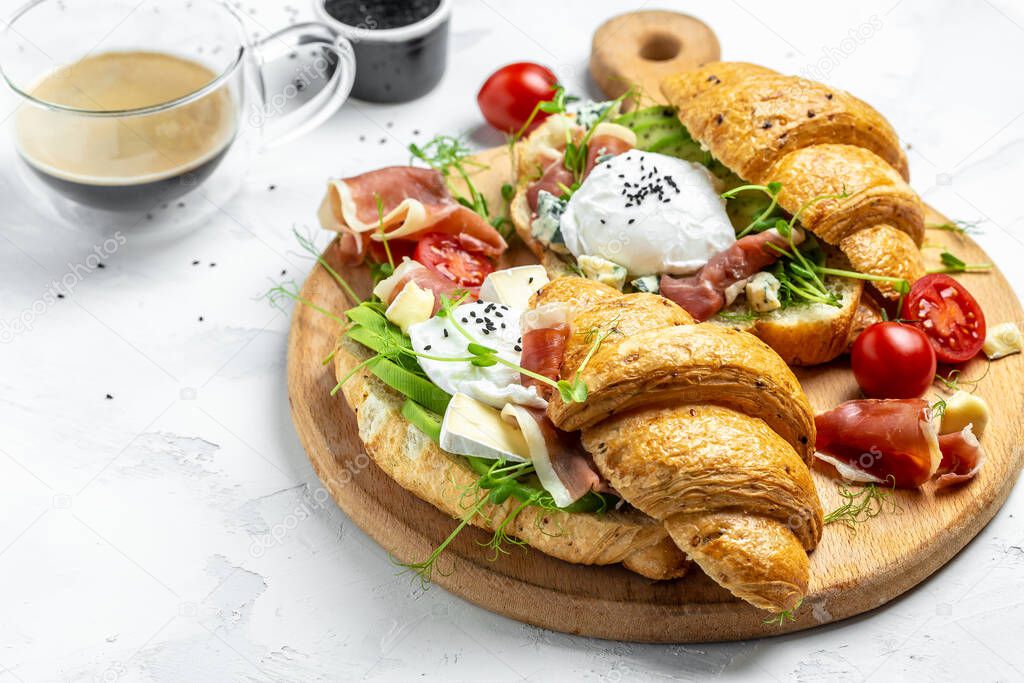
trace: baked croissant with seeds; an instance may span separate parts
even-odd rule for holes
[[[761,66],[736,62],[714,62],[664,80],[661,90],[690,134],[715,158],[746,181],[761,184],[780,182],[779,206],[791,214],[800,213],[800,224],[828,244],[838,247],[858,272],[913,281],[925,273],[920,248],[924,232],[924,207],[918,195],[908,186],[908,162],[891,125],[872,107],[848,93],[803,78],[783,75]],[[887,299],[897,299],[900,293],[889,284],[879,283],[876,290]]]
[[[755,606],[776,612],[792,609],[807,592],[809,573],[808,553],[819,543],[823,524],[822,510],[807,465],[813,451],[815,429],[810,405],[796,378],[780,357],[755,336],[708,323],[695,323],[690,315],[670,300],[644,293],[626,294],[592,280],[567,277],[554,280],[534,295],[531,310],[563,307],[570,326],[559,375],[568,380],[579,374],[590,390],[584,403],[565,403],[556,395],[551,400],[546,414],[560,430],[581,430],[583,444],[603,477],[628,504],[662,523],[676,546],[724,588]],[[601,343],[580,372],[595,330],[604,332]]]

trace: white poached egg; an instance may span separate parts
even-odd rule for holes
[[[567,248],[577,258],[583,255],[598,256],[626,268],[631,278],[664,273],[679,275],[694,273],[715,254],[725,249],[735,241],[735,232],[710,172],[699,164],[660,154],[631,150],[597,165],[570,199],[561,220],[561,231]]]
[[[510,403],[545,409],[547,402],[538,395],[535,388],[522,386],[518,370],[499,363],[488,367],[476,366],[469,362],[432,360],[420,357],[417,361],[432,382],[449,394],[463,393],[483,403],[499,409]],[[522,345],[520,321],[523,312],[498,303],[478,301],[458,306],[452,310],[452,315],[477,343],[494,349],[500,357],[520,366]],[[412,346],[417,353],[446,358],[467,358],[469,342],[448,317],[436,316],[426,321],[411,325],[408,330]]]

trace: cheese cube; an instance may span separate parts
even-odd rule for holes
[[[406,334],[410,325],[426,321],[432,317],[435,300],[433,292],[420,287],[415,283],[410,281],[404,286],[385,311],[385,317],[400,328]]]
[[[751,309],[758,312],[767,312],[781,308],[779,293],[781,285],[780,281],[770,273],[763,271],[757,273],[748,280],[745,286],[745,291],[748,304]]]
[[[949,398],[945,400],[946,405],[941,420],[940,434],[947,434],[961,431],[969,424],[973,425],[973,432],[975,436],[980,437],[985,429],[989,420],[989,408],[984,399],[979,396],[959,389]]]
[[[418,262],[406,257],[395,269],[392,275],[382,280],[374,287],[373,294],[385,303],[390,300],[396,286],[409,272],[426,267]]]
[[[627,270],[622,266],[601,257],[589,255],[581,255],[577,260],[578,265],[585,277],[611,286],[621,290],[627,277]]]
[[[982,349],[989,359],[994,360],[1013,354],[1021,352],[1024,345],[1024,338],[1018,325],[1013,322],[1005,322],[990,328],[987,333]]]
[[[529,461],[529,449],[522,433],[517,427],[502,419],[500,411],[462,393],[455,393],[449,403],[442,422],[439,442],[442,449],[452,454],[518,462]]]
[[[518,311],[526,311],[529,307],[529,300],[534,293],[550,281],[543,266],[537,265],[527,265],[494,271],[485,278],[480,288],[479,299],[503,304]]]
[[[655,294],[659,293],[660,285],[660,279],[655,275],[646,275],[633,280],[630,283],[636,291],[646,293],[651,293]]]

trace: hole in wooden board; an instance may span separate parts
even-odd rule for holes
[[[679,38],[670,34],[660,33],[656,33],[646,38],[641,46],[639,54],[641,58],[650,61],[666,61],[675,58],[679,53],[681,49],[681,44]]]

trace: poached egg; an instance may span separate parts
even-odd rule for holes
[[[449,394],[462,393],[499,410],[509,403],[545,409],[547,403],[532,386],[528,388],[522,385],[519,371],[500,363],[487,367],[480,367],[466,361],[445,361],[419,357],[418,362],[431,381]],[[523,312],[495,302],[478,301],[461,305],[452,310],[452,315],[477,343],[494,349],[500,357],[520,366],[522,346],[520,320]],[[418,353],[437,357],[465,359],[471,355],[468,350],[469,341],[455,326],[449,317],[435,316],[426,321],[410,325],[408,332],[413,349]]]
[[[721,198],[709,171],[699,164],[668,156],[634,149],[599,163],[569,200],[561,220],[561,231],[567,248],[577,259],[582,255],[597,256],[626,268],[631,278],[665,273],[681,275],[694,273],[715,254],[725,249],[735,241],[735,231],[726,213],[725,200]]]

